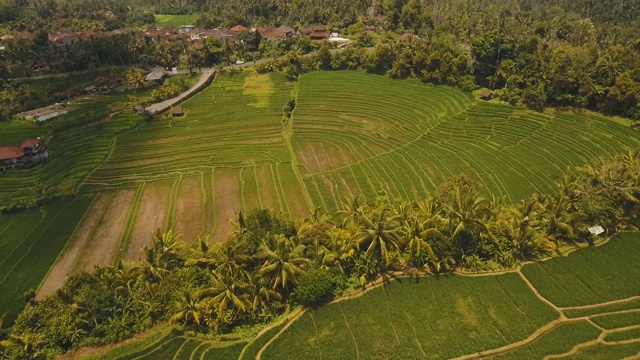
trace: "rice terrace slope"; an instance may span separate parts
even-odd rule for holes
[[[144,122],[116,136],[108,158],[83,181],[80,192],[91,195],[107,193],[111,200],[94,201],[77,234],[72,238],[87,244],[71,246],[79,260],[71,269],[91,269],[91,251],[102,249],[108,256],[100,259],[110,262],[143,258],[141,248],[148,243],[150,232],[156,228],[173,229],[183,234],[186,243],[191,244],[197,236],[210,236],[216,241],[224,241],[232,230],[230,222],[241,209],[268,208],[296,217],[305,216],[314,204],[329,212],[335,211],[345,197],[362,194],[371,199],[382,189],[392,197],[421,198],[446,179],[464,172],[475,180],[483,192],[518,200],[535,191],[549,193],[554,191],[554,181],[568,167],[591,163],[596,157],[616,154],[640,146],[640,137],[637,131],[597,115],[554,112],[537,113],[523,108],[476,100],[472,95],[450,87],[427,85],[415,80],[395,80],[358,71],[316,72],[305,74],[296,82],[288,81],[284,74],[259,74],[245,71],[221,73],[210,86],[183,103],[186,116]],[[283,105],[293,99],[297,102],[292,117],[283,127]]]

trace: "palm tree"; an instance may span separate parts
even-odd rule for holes
[[[406,237],[408,240],[404,245],[404,251],[409,254],[411,264],[420,268],[424,267],[431,264],[438,273],[440,269],[438,258],[427,240],[429,238],[442,238],[444,237],[440,231],[435,227],[431,227],[427,221],[423,221],[416,216],[411,222],[408,227],[408,233]]]
[[[136,89],[141,87],[145,85],[145,78],[143,70],[139,68],[132,68],[128,69],[125,76],[128,83],[131,88],[135,88]]]
[[[342,210],[336,211],[336,217],[342,220],[341,227],[345,227],[349,224],[359,224],[362,216],[363,216],[365,208],[365,204],[361,202],[362,195],[357,195],[351,199],[343,201]]]
[[[460,257],[464,254],[468,256],[473,253],[473,250],[481,238],[485,238],[494,239],[487,225],[488,220],[493,217],[488,199],[481,195],[475,192],[470,193],[464,196],[461,193],[460,188],[456,188],[453,202],[445,204],[447,214],[450,220],[450,226],[453,231],[451,237],[457,242],[461,252]]]
[[[368,215],[362,216],[363,226],[360,231],[354,234],[351,239],[353,245],[358,250],[365,249],[365,256],[370,259],[380,260],[385,266],[391,263],[390,256],[392,252],[399,250],[398,242],[403,232],[403,230],[398,221],[398,216],[388,216],[388,209],[381,209],[374,212],[372,220]]]
[[[215,314],[217,315],[218,319],[222,319],[225,311],[231,306],[236,309],[243,312],[247,310],[249,303],[246,298],[250,285],[244,281],[244,275],[240,274],[240,270],[231,271],[221,270],[214,270],[211,276],[211,287],[205,290],[204,293],[207,297],[211,297],[207,305],[208,309],[214,310]]]
[[[197,236],[195,241],[193,247],[189,249],[190,258],[185,261],[185,266],[192,266],[194,265],[202,267],[211,267],[213,264],[213,260],[211,259],[209,251],[210,247],[210,237],[208,234],[204,239],[199,236]]]
[[[202,317],[205,303],[202,300],[202,294],[198,292],[192,292],[186,291],[181,294],[180,299],[174,304],[177,311],[169,320],[171,322],[175,322],[182,321],[184,326],[192,324],[202,325]]]
[[[141,277],[142,273],[142,268],[135,263],[131,262],[126,262],[120,261],[116,270],[115,275],[115,279],[113,283],[114,289],[117,291],[121,291],[126,290],[129,294],[133,294],[132,287]]]
[[[543,218],[546,210],[538,195],[534,195],[523,200],[515,206],[505,207],[499,217],[498,223],[505,228],[514,248],[516,249],[516,256],[521,260],[525,260],[542,255],[545,255],[556,249],[555,245],[541,228]]]
[[[163,233],[160,229],[158,229],[152,233],[152,247],[150,248],[145,247],[144,250],[147,257],[147,262],[151,264],[168,268],[179,264],[182,260],[180,253],[185,246],[181,239],[179,233],[174,233],[171,229]]]
[[[320,207],[316,205],[311,209],[309,211],[309,216],[303,219],[296,224],[298,236],[305,235],[303,234],[313,228],[313,226],[319,223],[331,223],[331,216],[327,213],[320,213]]]
[[[266,311],[269,303],[275,300],[282,301],[282,295],[269,286],[269,279],[257,274],[250,275],[250,290],[249,292],[251,301],[251,310],[256,314],[260,311]]]
[[[574,223],[577,219],[575,214],[570,213],[571,203],[571,198],[562,193],[556,197],[547,197],[546,199],[547,211],[545,220],[547,225],[547,234],[557,247],[562,240],[573,242],[575,238],[574,236],[573,227]]]
[[[258,271],[258,275],[267,276],[271,279],[271,285],[273,289],[279,288],[288,291],[290,284],[296,285],[297,281],[296,276],[300,275],[304,273],[304,267],[312,263],[307,259],[303,257],[304,245],[297,245],[293,237],[287,238],[280,234],[274,236],[270,244],[265,241],[260,245],[260,252],[265,261],[262,267]]]
[[[5,352],[8,354],[16,354],[16,358],[31,358],[34,354],[35,338],[29,333],[25,333],[20,335],[15,334],[11,334],[7,339],[0,341],[0,347],[6,348]]]

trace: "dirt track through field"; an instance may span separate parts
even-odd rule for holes
[[[178,191],[178,197],[176,202],[173,229],[182,234],[182,238],[187,245],[191,245],[202,229],[203,194],[200,186],[201,184],[200,177],[183,178]]]
[[[91,272],[95,265],[103,267],[111,264],[117,253],[120,240],[125,229],[131,206],[135,196],[136,191],[132,189],[128,189],[118,191],[111,200],[99,223],[95,229],[92,237],[80,255],[76,269],[73,271],[84,271]]]
[[[104,192],[99,194],[93,202],[82,222],[76,230],[69,241],[69,245],[63,252],[61,256],[54,265],[39,289],[36,298],[39,300],[61,288],[67,278],[74,271],[74,266],[79,259],[83,250],[87,245],[90,240],[94,230],[98,226],[99,222],[109,203],[113,193]]]
[[[226,240],[228,235],[233,229],[230,220],[235,220],[241,207],[241,202],[239,190],[239,184],[238,169],[228,168],[216,168],[214,171],[214,201],[215,209],[214,211],[217,221],[216,227],[213,236],[213,241],[217,242]]]
[[[164,183],[155,183],[146,185],[136,214],[132,232],[127,244],[125,251],[124,259],[129,260],[140,260],[145,258],[142,250],[144,246],[149,246],[152,232],[158,229],[164,230],[168,208],[169,206],[172,182],[166,182]]]

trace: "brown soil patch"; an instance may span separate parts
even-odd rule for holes
[[[178,192],[178,196],[175,207],[174,226],[174,230],[183,234],[182,238],[188,246],[190,245],[201,231],[203,226],[202,222],[203,218],[202,214],[203,210],[203,196],[201,188],[200,176],[183,179],[181,183]]]
[[[214,171],[214,187],[216,226],[213,236],[213,240],[217,242],[226,240],[228,235],[233,229],[230,221],[235,219],[241,207],[241,201],[239,189],[239,169],[227,168],[216,168]]]
[[[247,211],[262,208],[261,201],[259,194],[258,186],[256,182],[255,170],[255,166],[247,166],[242,168],[241,174],[243,182],[242,193],[243,205],[244,211]]]
[[[270,166],[257,166],[256,171],[257,183],[264,208],[273,209],[280,211],[281,209],[280,203],[278,199],[278,194],[274,183],[272,171]]]
[[[145,246],[149,246],[152,232],[159,228],[164,230],[172,186],[173,182],[169,183],[164,183],[150,184],[145,187],[137,212],[131,235],[129,238],[124,258],[128,260],[134,260],[143,259],[144,255],[141,249]]]
[[[93,231],[98,225],[98,223],[108,204],[112,193],[103,192],[99,194],[93,202],[90,208],[79,226],[71,237],[68,246],[53,267],[45,279],[37,294],[36,299],[39,300],[61,288],[64,284],[68,276],[73,270],[75,264],[78,260],[81,253],[90,239]]]
[[[203,227],[204,231],[203,234],[207,235],[211,234],[215,226],[215,220],[214,206],[215,200],[213,196],[213,170],[209,170],[204,173],[202,178],[203,183],[202,184],[205,191],[203,200],[204,204],[203,210],[204,212],[204,222]]]
[[[92,272],[94,265],[105,266],[111,264],[117,252],[121,237],[125,229],[131,206],[137,192],[133,189],[129,189],[119,191],[114,195],[105,212],[92,237],[82,252],[79,262],[75,269],[77,271],[83,271]]]

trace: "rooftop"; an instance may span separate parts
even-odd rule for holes
[[[23,156],[23,152],[21,148],[14,146],[0,146],[0,160],[8,160],[22,157]]]

